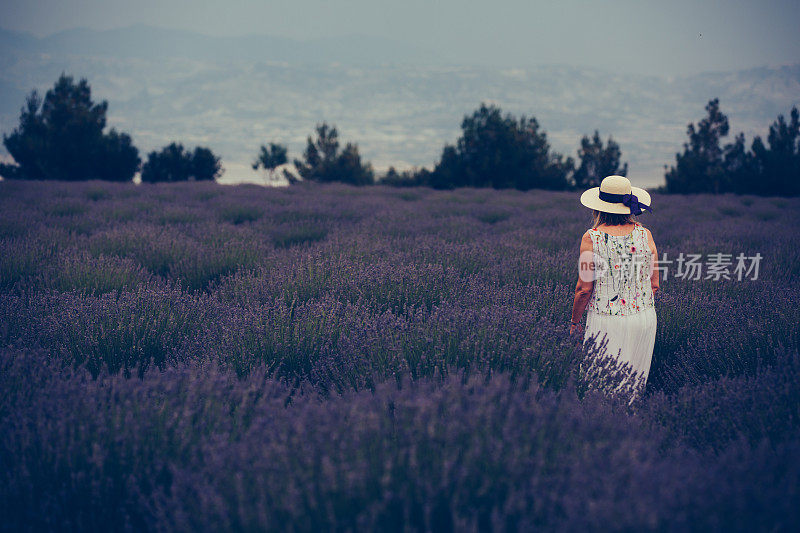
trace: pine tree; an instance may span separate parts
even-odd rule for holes
[[[356,144],[348,143],[340,153],[339,148],[338,133],[335,126],[331,127],[325,122],[316,127],[317,136],[316,141],[309,135],[303,161],[294,159],[294,164],[303,179],[311,181],[328,182],[341,182],[353,185],[366,185],[374,183],[374,173],[370,164],[361,162],[361,158]]]
[[[724,166],[723,149],[720,145],[720,139],[728,135],[729,127],[728,118],[720,110],[718,97],[708,102],[706,109],[708,115],[698,123],[697,128],[693,123],[688,124],[687,133],[690,141],[684,144],[684,152],[676,154],[676,165],[670,168],[665,177],[668,192],[677,193],[723,192],[729,188]]]
[[[67,180],[71,181],[97,179],[117,181],[130,181],[139,167],[140,161],[138,150],[133,146],[130,136],[112,129],[107,133],[102,132],[106,126],[107,102],[94,103],[91,98],[91,90],[86,79],[82,79],[76,84],[71,76],[62,74],[42,100],[34,89],[27,98],[25,106],[21,110],[19,126],[8,136],[3,136],[4,145],[14,159],[15,164],[0,164],[0,175],[13,179],[56,180]]]
[[[465,116],[462,122],[462,134],[455,146],[445,145],[441,158],[430,177],[431,185],[437,188],[451,188],[460,186],[529,189],[535,188],[550,189],[567,189],[567,179],[574,167],[573,160],[551,152],[545,132],[539,130],[537,119],[523,116],[518,120],[509,114],[503,116],[499,107],[482,104],[471,116]]]
[[[262,168],[265,170],[270,181],[274,181],[274,173],[276,168],[288,162],[288,150],[286,146],[274,143],[269,143],[269,146],[261,145],[259,155],[251,167],[255,170]]]
[[[166,146],[159,152],[153,151],[148,154],[147,162],[143,165],[141,177],[142,181],[146,183],[187,181],[210,181],[215,179],[221,174],[222,170],[219,158],[215,156],[210,149],[203,147],[196,147],[193,152],[186,150],[182,144],[173,142]]]
[[[620,166],[621,152],[619,145],[609,136],[605,147],[596,129],[593,136],[590,140],[586,135],[581,140],[581,146],[577,153],[581,163],[573,176],[574,186],[579,189],[585,189],[598,186],[604,177],[611,175],[617,175],[626,176],[628,168],[627,162]]]
[[[752,151],[757,177],[753,182],[752,192],[758,194],[765,194],[795,196],[800,195],[800,114],[797,107],[793,107],[790,113],[790,118],[788,123],[781,114],[770,127],[767,139],[769,147],[765,146],[761,138],[757,136],[752,143]]]

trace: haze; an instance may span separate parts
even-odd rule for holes
[[[368,0],[296,0],[289,2],[266,2],[254,0],[203,1],[189,0],[148,0],[133,2],[118,0],[6,0],[0,4],[0,27],[41,37],[78,26],[101,30],[140,24],[194,31],[217,36],[264,34],[303,40],[352,35],[380,36],[416,46],[447,61],[459,64],[506,66],[561,64],[584,67],[592,66],[626,73],[676,75],[796,63],[800,57],[800,2],[789,0],[757,1],[636,1],[632,0],[535,2],[523,0],[407,0],[403,2]]]

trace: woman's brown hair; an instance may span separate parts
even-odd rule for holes
[[[635,216],[631,214],[623,214],[609,213],[592,209],[593,219],[593,228],[597,228],[599,225],[604,224],[610,226],[623,225],[631,223],[635,223]]]

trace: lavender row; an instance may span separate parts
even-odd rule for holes
[[[534,191],[357,189],[338,185],[276,189],[195,184],[152,186],[0,182],[0,504],[9,529],[437,529],[742,529],[793,530],[799,525],[800,385],[799,200],[726,196],[654,197],[655,215],[643,217],[663,254],[761,254],[758,280],[665,279],[657,300],[658,332],[646,394],[631,413],[623,399],[596,390],[613,388],[625,371],[604,362],[586,371],[591,358],[567,332],[580,237],[590,222],[572,194]]]
[[[186,358],[214,358],[245,372],[253,362],[265,362],[293,376],[314,376],[334,387],[363,386],[367,373],[384,377],[405,369],[425,374],[447,362],[461,368],[526,369],[572,357],[565,329],[576,271],[576,243],[587,222],[569,194],[475,190],[410,192],[378,187],[364,191],[341,186],[270,189],[203,184],[143,187],[108,184],[65,185],[4,183],[0,276],[3,291],[3,341],[69,355],[95,372],[105,365],[113,371],[140,372]],[[753,374],[758,366],[772,363],[778,347],[797,348],[799,241],[793,228],[799,217],[795,200],[725,197],[710,199],[671,196],[649,225],[662,252],[743,250],[763,255],[760,278],[741,282],[665,279],[659,303],[659,325],[649,390],[677,391],[682,385],[727,375]]]
[[[798,408],[800,358],[797,353],[781,355],[784,370],[684,389],[681,402],[660,395],[633,416],[617,403],[591,392],[579,399],[572,381],[558,393],[531,380],[510,380],[508,374],[436,377],[379,384],[376,389],[322,398],[312,390],[290,388],[260,367],[242,379],[213,365],[187,364],[150,374],[144,381],[101,373],[96,380],[87,371],[63,369],[50,355],[4,350],[0,358],[0,381],[4,394],[0,410],[0,458],[0,513],[9,529],[212,530],[440,530],[621,529],[652,530],[793,530],[800,524],[800,428]],[[708,412],[725,414],[709,421]]]

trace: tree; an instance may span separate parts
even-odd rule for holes
[[[218,176],[222,174],[222,166],[219,158],[215,156],[209,148],[199,146],[195,148],[192,158],[192,174],[190,178],[200,181],[208,181],[215,180]]]
[[[609,136],[606,146],[604,147],[598,131],[596,129],[591,140],[585,135],[581,140],[581,146],[578,151],[578,156],[582,162],[573,175],[573,182],[576,188],[583,189],[599,186],[603,178],[610,175],[617,175],[626,176],[628,167],[627,162],[620,166],[621,152],[619,145]]]
[[[687,133],[690,141],[684,144],[684,152],[676,154],[676,166],[670,168],[665,177],[668,192],[676,193],[694,193],[707,192],[718,193],[730,189],[730,184],[726,182],[727,177],[724,166],[723,149],[720,145],[720,139],[728,135],[729,125],[727,117],[720,111],[718,98],[709,101],[705,109],[709,115],[699,122],[697,128],[693,123],[688,124]]]
[[[430,177],[431,186],[438,188],[451,188],[460,186],[529,189],[535,188],[550,189],[567,189],[567,179],[574,167],[572,158],[563,159],[561,155],[551,152],[545,133],[539,131],[539,125],[535,118],[522,116],[518,121],[508,113],[504,118],[499,107],[483,105],[470,116],[465,116],[462,122],[462,134],[455,146],[445,145],[440,160]]]
[[[758,180],[758,172],[752,152],[748,152],[745,148],[745,138],[743,133],[739,133],[735,138],[734,142],[726,145],[723,151],[723,166],[726,177],[725,182],[727,189],[723,192],[750,193],[754,192],[754,186]]]
[[[752,151],[753,165],[757,178],[753,180],[751,192],[758,194],[785,195],[792,196],[800,195],[800,114],[797,107],[793,107],[790,113],[790,121],[786,121],[783,115],[779,115],[777,119],[770,127],[767,139],[770,148],[766,147],[759,136],[755,137],[752,144]]]
[[[132,180],[135,173],[140,167],[141,161],[137,148],[133,147],[131,137],[112,129],[104,136],[102,149],[98,150],[95,156],[98,167],[101,171],[99,178],[111,181],[127,181]]]
[[[720,139],[728,134],[729,129],[727,117],[719,111],[719,99],[714,99],[705,107],[709,115],[699,123],[697,128],[691,123],[688,128],[689,142],[684,145],[684,152],[676,155],[677,165],[666,172],[667,192],[689,193],[698,192],[720,193],[725,192],[793,196],[800,195],[800,113],[796,107],[792,108],[788,122],[781,114],[770,127],[766,145],[759,135],[754,138],[750,151],[746,151],[744,134],[739,133],[733,142],[720,148]]]
[[[260,153],[256,161],[251,165],[254,170],[262,168],[266,171],[270,181],[274,181],[274,173],[276,168],[288,162],[287,154],[288,152],[287,147],[276,143],[270,143],[268,147],[261,144]]]
[[[324,122],[316,126],[317,139],[313,140],[310,135],[307,140],[307,145],[304,155],[304,161],[294,159],[294,164],[304,180],[327,182],[333,182],[337,181],[354,185],[365,185],[374,183],[374,174],[370,163],[362,164],[357,145],[349,142],[340,153],[339,148],[338,133],[335,126],[331,127]]]
[[[429,181],[430,173],[426,168],[415,168],[406,170],[399,172],[391,165],[385,175],[381,177],[379,183],[385,185],[396,187],[410,187],[427,185]]]
[[[97,179],[116,181],[131,181],[141,161],[129,135],[112,130],[105,134],[107,102],[94,103],[91,98],[91,90],[86,79],[82,79],[76,84],[71,76],[62,74],[42,100],[35,89],[27,98],[25,106],[21,110],[19,126],[8,136],[3,135],[3,142],[16,164],[0,164],[0,175],[12,179],[57,180],[71,181]]]
[[[203,147],[196,147],[193,152],[187,151],[182,144],[173,142],[159,152],[153,151],[148,154],[148,161],[143,165],[141,178],[143,182],[153,183],[158,182],[171,182],[197,180],[213,180],[221,174],[222,170],[219,158],[215,156],[210,149]]]

